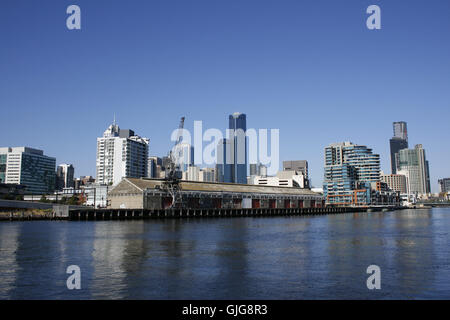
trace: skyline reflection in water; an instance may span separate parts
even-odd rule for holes
[[[411,299],[450,299],[450,251],[449,246],[450,208],[435,209],[405,210],[392,212],[360,213],[297,217],[181,219],[126,221],[86,221],[80,222],[58,221],[9,222],[0,223],[0,299]],[[375,264],[381,268],[381,290],[367,290],[367,266]],[[74,264],[81,267],[81,290],[68,290],[66,268]]]

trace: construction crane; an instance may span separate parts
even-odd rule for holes
[[[185,117],[182,117],[179,125],[177,135],[174,146],[169,152],[168,157],[168,164],[165,170],[165,180],[163,183],[163,189],[169,193],[172,198],[172,202],[170,208],[178,207],[182,206],[182,198],[180,192],[180,187],[179,182],[182,177],[182,173],[179,168],[177,161],[178,160],[175,156],[176,147],[182,140],[182,136],[184,125]]]

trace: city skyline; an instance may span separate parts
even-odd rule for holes
[[[280,128],[280,160],[308,159],[313,186],[321,186],[323,174],[323,148],[333,142],[348,141],[369,146],[381,157],[381,170],[390,173],[389,140],[392,136],[392,121],[408,122],[408,141],[425,146],[430,167],[432,192],[438,192],[438,179],[450,176],[448,161],[450,150],[442,146],[450,137],[446,120],[450,115],[448,87],[450,83],[449,43],[442,40],[442,31],[450,27],[446,14],[450,4],[446,1],[408,3],[407,9],[400,3],[381,3],[383,26],[381,30],[369,31],[365,26],[365,10],[370,2],[350,1],[345,7],[337,3],[301,4],[288,0],[283,7],[271,2],[258,2],[257,15],[253,3],[178,3],[174,6],[141,2],[135,7],[120,1],[106,6],[100,2],[78,1],[83,13],[83,25],[80,31],[68,31],[64,22],[67,3],[38,3],[21,0],[22,6],[2,2],[0,13],[0,35],[5,42],[0,57],[9,63],[2,66],[0,105],[8,112],[8,120],[0,129],[0,146],[28,146],[41,149],[61,163],[72,163],[79,175],[95,175],[95,140],[110,123],[114,113],[123,127],[133,128],[142,135],[151,138],[149,155],[165,156],[170,145],[170,134],[182,114],[188,118],[186,126],[190,131],[194,120],[203,120],[206,128],[224,128],[224,118],[238,110],[248,115],[248,128]]]
[[[136,135],[135,134],[134,130],[128,129],[121,129],[119,130],[119,126],[116,121],[115,114],[114,116],[114,120],[104,133],[103,135],[103,139],[104,139],[105,135],[108,136],[112,134],[116,137],[119,138],[119,132],[120,130],[120,138],[126,138],[132,136]],[[190,156],[189,155],[190,160],[188,161],[192,166],[194,162],[194,160],[193,147],[188,144],[184,143],[181,143],[177,146],[186,145],[191,149]],[[149,153],[144,162],[148,162],[149,160],[157,157],[161,159],[165,157],[164,155],[153,155]],[[284,165],[289,162],[293,162],[293,161],[281,159],[283,160],[280,163],[279,168],[285,170]],[[61,166],[71,166],[73,171],[74,168],[72,164],[69,165],[62,163],[56,167],[56,175],[58,175],[58,171]],[[199,169],[203,168],[207,168],[209,167],[205,165],[201,165],[199,166],[194,166]],[[339,142],[339,143],[333,142],[335,143],[331,143],[328,145],[339,145],[343,144]],[[224,146],[220,146],[222,142],[219,141],[218,146],[218,151],[221,147],[224,148]],[[145,142],[149,145],[149,139],[147,138],[142,138],[147,141]],[[426,161],[427,171],[428,172],[429,172],[428,161]],[[446,179],[442,177],[440,178],[439,178],[437,182],[439,188],[439,181],[442,179]],[[394,128],[394,132],[395,130],[395,125],[400,122],[397,122],[393,122]],[[419,146],[422,147],[422,144],[416,144],[415,149]],[[433,193],[437,193],[431,188],[429,192]],[[219,157],[223,157],[222,153],[219,150]],[[187,167],[182,171],[186,171],[186,172],[188,164],[185,163],[186,164],[183,165]],[[384,172],[382,168],[380,166],[380,173]],[[142,177],[147,177],[148,175],[143,173]],[[141,137],[137,136],[135,137],[132,138],[142,139]],[[325,164],[323,168],[323,173],[325,173]],[[402,150],[405,151],[411,150],[406,148]],[[306,168],[307,166],[307,160],[300,160],[306,162]],[[82,175],[79,177],[89,176],[91,175]],[[316,188],[321,186],[312,186],[310,187]],[[406,126],[406,122],[401,122],[402,123]],[[102,138],[97,138],[97,142],[98,141]],[[4,149],[7,148],[12,148],[10,147],[4,147]],[[98,179],[97,175],[93,175],[97,178]],[[381,159],[379,156],[379,163]],[[223,182],[221,178],[219,181]],[[58,182],[56,179],[56,184],[58,184]],[[430,184],[430,182],[428,179],[428,184]],[[150,168],[148,168],[148,169],[150,173]],[[124,178],[127,175],[123,175]],[[230,117],[230,122],[231,120],[231,115]],[[26,148],[31,148],[27,146]],[[236,113],[234,114],[238,114],[240,113]],[[249,165],[247,162],[247,166]],[[182,157],[185,158],[185,156]],[[214,167],[217,168],[217,166]],[[392,140],[391,138],[390,141]],[[348,142],[343,142],[346,143]],[[295,161],[298,162],[300,161]],[[249,169],[251,168],[246,168]],[[248,174],[247,177],[249,176]],[[97,161],[98,162],[98,158]]]

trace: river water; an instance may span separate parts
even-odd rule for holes
[[[295,217],[182,219],[127,221],[85,221],[81,222],[59,221],[0,222],[0,299],[412,299],[450,299],[450,208],[434,208],[391,212],[361,213]],[[381,271],[381,290],[369,290],[366,286],[368,265],[378,265]],[[78,265],[81,271],[81,290],[68,290],[66,283],[68,276],[66,270],[69,265]]]

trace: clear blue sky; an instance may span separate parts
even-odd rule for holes
[[[248,128],[280,128],[281,160],[304,159],[309,161],[313,185],[321,186],[323,171],[323,148],[329,143],[347,140],[372,147],[382,157],[382,169],[390,173],[389,146],[393,121],[408,121],[410,145],[423,143],[430,165],[433,191],[437,191],[437,178],[450,176],[450,107],[450,0],[417,1],[337,0],[328,1],[198,0],[120,1],[66,0],[0,0],[0,146],[29,146],[44,149],[46,154],[56,157],[58,163],[74,163],[77,175],[95,175],[96,140],[110,123],[115,112],[120,127],[133,129],[139,134],[150,138],[151,155],[165,155],[169,147],[169,134],[178,125],[179,117],[186,115],[186,128],[192,128],[194,120],[203,120],[205,127],[226,129],[228,114],[237,111],[247,113]],[[82,31],[69,31],[66,27],[66,8],[71,4],[80,5],[82,13]],[[372,4],[380,5],[382,12],[382,30],[371,31],[366,28],[366,8]]]

